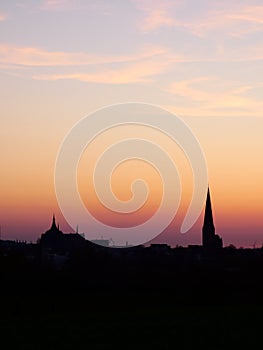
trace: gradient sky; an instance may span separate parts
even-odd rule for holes
[[[260,246],[263,242],[263,166],[262,161],[263,139],[263,84],[262,80],[263,62],[263,0],[237,1],[186,0],[156,1],[152,0],[78,1],[53,0],[47,1],[0,1],[0,58],[1,116],[0,120],[1,172],[0,219],[3,239],[25,239],[34,241],[50,226],[51,214],[55,212],[63,230],[70,231],[57,206],[53,181],[54,165],[59,147],[65,135],[78,120],[99,108],[112,104],[132,101],[156,104],[176,114],[186,122],[199,140],[206,156],[216,229],[223,238],[225,246],[232,243],[238,246]],[[200,243],[201,217],[188,235],[177,235],[177,221],[155,241],[176,244]],[[125,196],[125,189],[119,196]]]

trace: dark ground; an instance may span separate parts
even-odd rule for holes
[[[1,349],[53,349],[190,349],[261,348],[262,340],[263,308],[263,276],[262,259],[233,259],[229,265],[229,254],[224,259],[208,260],[204,264],[188,263],[178,263],[163,257],[131,260],[101,256],[85,259],[75,257],[74,261],[58,271],[51,267],[43,266],[36,261],[28,263],[22,256],[1,257],[1,310],[0,315]]]

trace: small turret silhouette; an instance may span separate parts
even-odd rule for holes
[[[45,254],[54,253],[65,254],[75,249],[84,247],[86,244],[85,238],[77,234],[64,234],[60,229],[59,224],[56,223],[56,219],[54,214],[53,214],[51,227],[45,232],[41,236],[40,241],[39,241],[42,253]]]

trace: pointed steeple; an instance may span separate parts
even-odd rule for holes
[[[52,224],[50,230],[57,230],[56,219],[55,221],[55,216],[53,213]]]
[[[206,203],[204,218],[204,220],[202,230],[202,243],[205,248],[214,249],[221,249],[223,244],[221,237],[215,234],[215,228],[213,218],[212,208],[209,187],[208,187]]]
[[[215,230],[213,218],[212,207],[211,203],[210,192],[209,187],[208,187],[206,203],[204,220],[203,227],[203,232],[204,230],[206,231],[213,235],[215,234]]]

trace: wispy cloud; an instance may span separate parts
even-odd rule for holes
[[[198,102],[207,101],[208,98],[209,99],[208,93],[201,88],[196,87],[196,85],[199,85],[199,87],[202,82],[214,80],[213,78],[209,77],[200,77],[192,79],[179,81],[179,82],[172,83],[168,91],[173,94],[179,96],[186,97],[194,101],[200,101]]]
[[[7,14],[3,13],[0,13],[0,22],[5,21],[7,18]]]
[[[0,62],[11,65],[30,66],[32,67],[37,66],[77,66],[113,63],[123,63],[127,62],[138,61],[152,57],[157,57],[165,54],[165,49],[161,48],[148,46],[141,49],[141,51],[135,54],[125,55],[100,55],[90,54],[83,52],[72,52],[74,53],[58,51],[57,52],[44,50],[44,49],[33,47],[20,47],[2,44],[0,44]]]
[[[42,10],[51,11],[71,10],[73,8],[74,4],[74,2],[73,1],[65,0],[45,0],[41,6],[41,8]]]
[[[191,19],[191,21],[187,20],[177,20],[176,25],[184,28],[197,36],[210,36],[217,32],[217,35],[230,36],[243,36],[256,31],[262,30],[263,24],[263,5],[259,6],[235,4],[226,6],[221,4],[216,9],[208,10],[201,16]]]
[[[148,0],[134,0],[135,5],[139,10],[143,12],[144,16],[142,21],[139,24],[140,29],[144,32],[150,32],[161,27],[170,27],[176,25],[175,19],[171,16],[170,12],[171,2],[166,0],[162,1]],[[173,7],[175,4],[173,1]]]
[[[225,16],[232,20],[243,21],[256,23],[263,24],[263,5],[259,6],[253,6],[249,5],[251,6],[245,6],[238,11],[238,10],[228,14]]]
[[[113,70],[111,69],[104,69],[100,71],[93,73],[85,73],[63,74],[53,74],[49,75],[43,74],[33,76],[33,79],[40,80],[46,80],[53,81],[65,79],[71,80],[75,80],[87,82],[107,84],[123,84],[147,82],[151,81],[153,77],[163,72],[165,68],[165,64],[161,62],[154,62],[145,60],[136,64],[129,64],[127,67]]]
[[[105,15],[109,15],[111,11],[112,4],[110,2],[102,1],[90,1],[70,0],[44,0],[38,9],[42,11],[53,12],[62,12],[82,11],[95,13],[99,13]]]
[[[256,88],[262,88],[254,84],[255,85],[240,85],[240,82],[222,81],[218,78],[210,77],[198,77],[200,78],[190,79],[172,83],[168,91],[175,96],[184,98],[188,106],[181,108],[181,113],[185,115],[198,115],[209,116],[218,115],[235,116],[245,115],[262,116],[261,113],[263,106],[263,102],[247,94]],[[208,83],[207,87],[204,83]],[[224,84],[227,85],[224,89]],[[217,86],[222,88],[217,89]]]
[[[168,0],[164,1],[134,0],[136,7],[143,15],[143,17],[139,23],[139,28],[144,32],[148,33],[161,27],[176,27],[181,28],[199,37],[214,35],[215,31],[220,35],[235,36],[242,36],[262,29],[263,23],[263,5],[243,5],[237,2],[231,3],[219,2],[212,7],[208,5],[203,12],[192,15],[190,19],[187,14],[183,12],[183,2],[178,0],[172,2]]]
[[[25,68],[32,72],[32,78],[38,80],[49,80],[54,81],[64,79],[76,80],[96,83],[113,84],[122,84],[151,81],[155,76],[165,71],[174,61],[165,59],[167,52],[165,49],[151,46],[144,47],[138,52],[125,55],[100,55],[90,54],[83,52],[76,53],[47,51],[39,48],[29,47],[16,47],[8,45],[0,45],[0,67],[8,72],[18,68]],[[43,69],[45,68],[56,69],[57,73],[47,74]]]
[[[145,18],[144,22],[142,26],[143,31],[148,32],[164,26],[167,27],[173,26],[175,23],[175,21],[168,15],[167,14],[165,10],[159,9],[161,10],[152,10],[151,14],[146,18]]]
[[[227,104],[229,108],[230,107],[236,107],[234,106],[242,107],[242,101],[244,101],[243,95],[255,87],[255,85],[240,85],[240,83],[221,81],[219,78],[206,76],[172,83],[169,89],[169,92],[175,95],[186,97],[190,100],[197,102],[202,102],[210,105],[214,103],[214,102],[219,103],[222,107]],[[213,85],[213,89],[211,89],[211,85]]]

